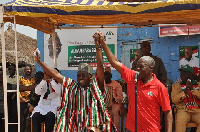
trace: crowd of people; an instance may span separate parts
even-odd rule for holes
[[[33,78],[32,73],[32,69],[30,65],[26,65],[24,69],[24,75],[19,77],[20,91],[20,127],[21,132],[30,131],[30,121],[32,117],[32,124],[33,132],[41,132],[41,123],[45,121],[45,131],[50,132],[54,131],[59,132],[67,131],[78,132],[86,132],[90,131],[99,132],[103,131],[108,132],[122,131],[120,118],[125,109],[126,114],[127,112],[125,126],[127,132],[153,132],[170,132],[174,131],[173,124],[173,115],[172,109],[176,105],[175,128],[175,132],[185,132],[187,122],[192,121],[198,125],[196,131],[200,132],[200,103],[199,80],[198,76],[194,72],[195,70],[189,65],[182,65],[179,70],[181,75],[179,80],[177,81],[168,89],[166,88],[167,76],[167,72],[162,60],[158,57],[151,54],[151,44],[147,41],[141,42],[141,49],[137,51],[137,57],[132,64],[132,69],[128,68],[120,62],[110,50],[104,39],[104,35],[98,31],[93,35],[96,49],[96,54],[97,68],[95,73],[93,73],[93,67],[86,63],[80,63],[78,67],[77,76],[77,82],[71,78],[63,76],[58,69],[50,67],[41,60],[38,49],[34,50],[35,60],[42,68],[44,72],[38,71]],[[13,93],[8,96],[8,103],[13,104],[8,107],[8,113],[12,113],[8,121],[17,122],[17,106],[16,102],[17,98],[16,93]],[[8,66],[9,75],[7,75],[8,89],[16,89],[17,81],[15,65]],[[106,56],[112,67],[120,73],[123,81],[119,81],[112,80],[112,73],[110,67],[103,67],[103,60],[102,49]],[[106,106],[105,98],[108,86],[112,91],[112,112],[109,112]],[[0,68],[0,90],[2,91],[3,73]],[[0,115],[1,119],[4,117],[4,112],[0,108]],[[0,101],[2,101],[3,94],[0,91]],[[126,111],[124,105],[124,101],[127,104]],[[3,120],[0,120],[0,126],[2,126]],[[127,101],[124,99],[127,94]],[[4,108],[1,102],[0,107]],[[2,132],[4,127],[0,127]],[[169,89],[172,91],[169,93]]]

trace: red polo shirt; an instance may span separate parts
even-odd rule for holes
[[[153,80],[150,82],[144,85],[142,81],[138,78],[137,87],[138,91],[137,102],[137,131],[140,132],[160,132],[160,108],[161,106],[163,111],[171,110],[170,102],[168,94],[167,89],[156,77],[155,74],[151,74],[153,75]],[[128,109],[128,113],[125,125],[127,129],[131,131],[135,131],[135,80],[134,82],[135,75],[135,71],[129,69],[123,65],[122,66],[122,78],[126,81],[128,89],[128,102],[129,100]]]

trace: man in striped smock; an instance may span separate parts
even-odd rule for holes
[[[55,132],[86,132],[91,131],[98,132],[102,131],[109,132],[115,132],[116,129],[110,118],[110,116],[105,108],[104,99],[101,92],[104,92],[104,73],[102,57],[102,52],[101,48],[97,46],[96,49],[97,69],[94,77],[92,77],[92,68],[89,64],[83,63],[79,64],[77,75],[77,82],[69,78],[63,76],[55,70],[44,63],[40,60],[39,52],[35,51],[35,56],[36,61],[43,69],[45,71],[54,78],[60,83],[63,84],[61,94],[61,108],[60,113],[57,119],[57,123],[55,127]],[[98,43],[97,37],[94,37],[96,43]]]

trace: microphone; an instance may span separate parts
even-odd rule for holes
[[[138,78],[139,72],[137,71],[135,71],[135,81],[136,83]]]

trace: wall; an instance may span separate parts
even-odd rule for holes
[[[180,76],[180,74],[178,70],[179,66],[179,46],[193,46],[197,45],[200,41],[200,35],[192,35],[188,37],[189,36],[183,36],[163,37],[159,38],[159,31],[158,27],[149,27],[145,28],[122,28],[118,29],[118,43],[117,50],[118,50],[117,54],[118,60],[121,60],[121,46],[122,42],[127,42],[135,40],[140,39],[152,38],[154,42],[152,45],[152,54],[157,56],[161,58],[163,61],[167,71],[167,75],[169,79],[170,78],[174,81],[176,81]],[[38,31],[37,36],[37,47],[42,51],[43,51],[44,47],[44,35],[42,32]],[[69,71],[61,71],[62,75],[69,77],[76,80],[76,75],[77,71],[71,71],[67,70]],[[121,78],[120,74],[116,71],[112,71],[114,81]],[[36,64],[37,71],[42,70],[41,67]],[[41,52],[41,59],[44,60],[44,57],[43,52]],[[117,25],[120,26],[124,26],[122,25]],[[71,25],[67,25],[65,26],[69,26]]]

